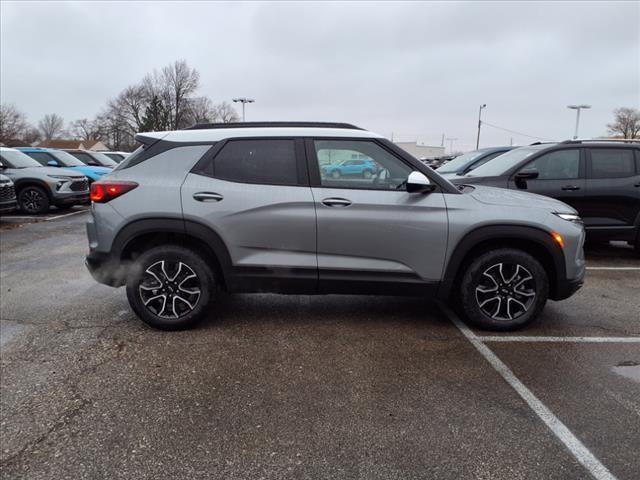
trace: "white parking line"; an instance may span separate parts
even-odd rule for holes
[[[482,342],[557,342],[580,343],[640,343],[640,337],[565,337],[543,336],[484,336],[480,335],[475,337]]]
[[[555,435],[569,450],[573,455],[590,473],[596,480],[615,480],[616,478],[587,448],[519,379],[514,374],[483,342],[481,337],[476,336],[449,308],[443,305],[442,309],[461,332],[479,352],[520,396]]]
[[[65,214],[52,217],[46,218],[46,221],[50,221],[66,217],[82,213],[85,213],[89,211],[89,209],[85,209],[83,210],[67,213]]]
[[[614,271],[618,270],[623,271],[640,271],[640,267],[586,267],[587,270],[595,270]]]

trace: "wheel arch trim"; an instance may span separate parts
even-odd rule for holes
[[[549,278],[550,284],[550,298],[553,299],[560,284],[567,281],[564,254],[560,247],[555,243],[550,233],[540,228],[521,225],[499,224],[479,227],[469,232],[457,243],[447,263],[437,297],[444,299],[450,298],[457,278],[465,266],[463,262],[473,250],[488,242],[515,241],[533,243],[546,252],[551,259],[554,272],[553,278]]]

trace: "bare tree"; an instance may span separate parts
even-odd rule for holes
[[[199,74],[197,70],[190,68],[185,60],[180,60],[162,69],[162,77],[164,85],[170,97],[169,101],[167,105],[172,121],[171,128],[178,129],[186,127],[188,122],[187,116],[188,111],[189,97],[199,88]]]
[[[54,113],[50,114],[46,114],[38,123],[38,127],[40,131],[41,135],[44,140],[50,140],[59,136],[63,133],[64,129],[64,119],[60,116]]]
[[[85,118],[72,122],[69,127],[69,133],[74,139],[81,140],[90,140],[101,139],[102,134],[99,122],[95,119],[91,121]]]
[[[630,139],[640,138],[640,110],[626,107],[622,107],[614,110],[614,121],[607,125],[610,134],[614,136],[619,136]]]
[[[227,102],[223,101],[214,107],[215,113],[215,120],[219,122],[226,123],[236,122],[239,121],[239,116],[233,106]]]
[[[188,114],[187,116],[189,124],[204,123],[208,123],[216,121],[217,112],[215,106],[209,97],[196,97],[191,99],[188,104]]]
[[[14,105],[8,104],[0,104],[0,142],[6,143],[9,141],[22,138],[30,126],[27,121],[25,114],[17,109]]]

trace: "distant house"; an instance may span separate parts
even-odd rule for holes
[[[440,146],[430,146],[419,144],[416,142],[393,142],[398,146],[412,155],[417,158],[425,158],[429,159],[434,158],[445,155],[445,148]]]
[[[96,151],[109,151],[108,147],[100,140],[74,140],[52,139],[41,142],[36,146],[46,148],[69,149],[76,149]]]

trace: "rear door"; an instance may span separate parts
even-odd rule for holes
[[[593,147],[587,148],[587,177],[585,211],[584,216],[585,226],[595,229],[605,227],[609,229],[620,229],[621,233],[632,228],[640,212],[640,174],[634,158],[634,149],[630,148]]]
[[[217,145],[185,179],[181,192],[185,220],[203,223],[219,235],[229,251],[236,290],[293,290],[315,292],[317,284],[316,235],[316,220],[312,193],[308,183],[303,140],[290,138],[256,138],[252,139],[232,139]]]
[[[446,250],[447,232],[447,216],[443,193],[435,191],[429,194],[408,193],[403,185],[413,167],[372,139],[319,139],[307,140],[307,153],[317,216],[317,241],[320,290],[324,292],[351,292],[363,288],[366,293],[382,292],[390,293],[397,287],[409,289],[413,286],[420,290],[437,284],[441,277]],[[342,158],[353,155],[363,155],[373,160],[380,168],[371,178],[353,177],[334,178],[322,172],[317,165],[326,165],[333,158]]]
[[[521,168],[509,180],[509,188],[522,190],[554,198],[564,202],[573,207],[582,215],[585,207],[584,203],[586,182],[585,177],[585,166],[584,152],[582,148],[566,148],[542,154],[529,162]],[[520,181],[515,178],[518,172],[535,170],[539,173],[537,178]]]

